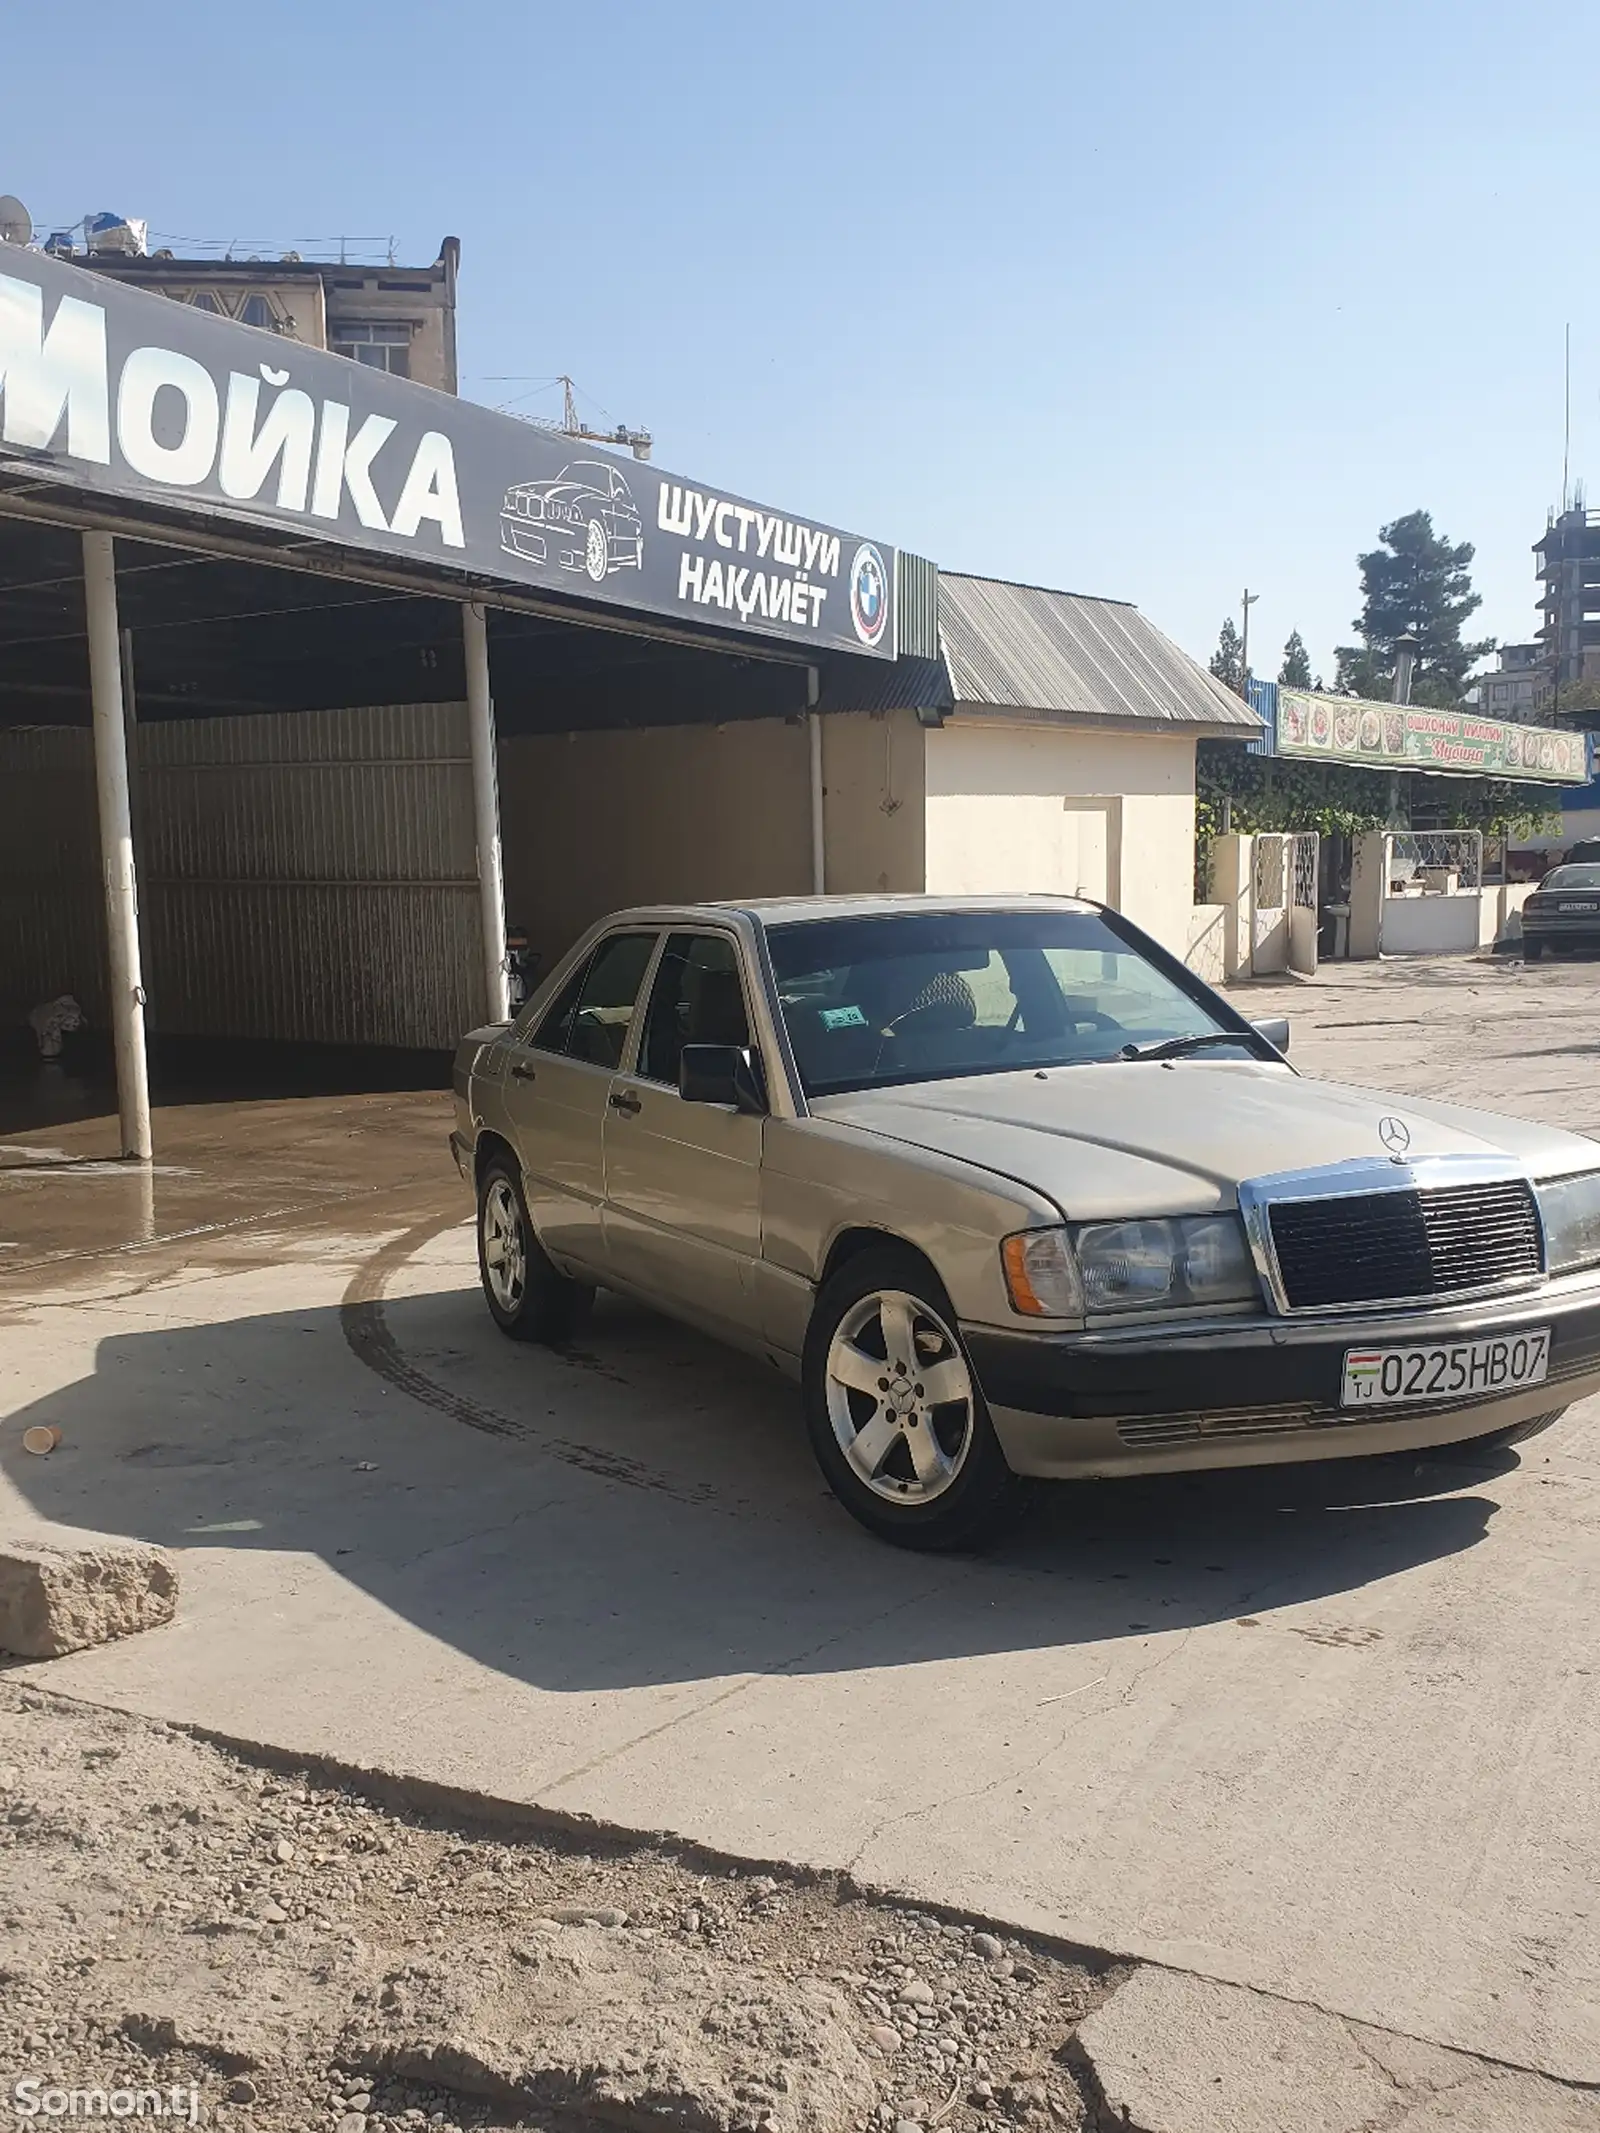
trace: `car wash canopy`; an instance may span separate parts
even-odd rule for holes
[[[333,545],[493,595],[545,597],[602,615],[656,617],[702,636],[724,629],[808,648],[894,659],[897,556],[893,547],[720,494],[316,349],[132,289],[31,251],[0,247],[0,482],[159,509],[285,542]]]

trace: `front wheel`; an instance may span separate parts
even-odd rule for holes
[[[588,524],[585,548],[585,568],[591,580],[597,583],[603,582],[608,573],[610,563],[609,540],[605,527],[599,519],[591,519]]]
[[[1009,1469],[959,1336],[950,1302],[928,1264],[905,1247],[887,1245],[862,1252],[824,1285],[813,1312],[803,1359],[804,1405],[813,1449],[827,1481],[847,1510],[872,1532],[901,1546],[927,1551],[979,1546],[1012,1520],[1023,1502],[1023,1485]]]
[[[1486,1451],[1514,1446],[1543,1433],[1564,1417],[1567,1409],[1563,1408],[1544,1413],[1517,1423],[1474,1437],[1456,1441],[1449,1449]]]
[[[495,1155],[487,1164],[480,1182],[477,1231],[480,1277],[489,1311],[499,1329],[510,1338],[560,1345],[573,1338],[586,1320],[593,1305],[595,1289],[562,1276],[547,1257],[534,1234],[517,1168],[509,1156]]]

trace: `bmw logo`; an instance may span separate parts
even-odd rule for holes
[[[889,577],[882,555],[874,545],[863,542],[856,550],[852,565],[850,582],[852,619],[858,637],[863,644],[873,648],[882,640],[889,620]]]

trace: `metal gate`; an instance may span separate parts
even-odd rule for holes
[[[1254,840],[1251,905],[1251,969],[1255,975],[1269,975],[1288,970],[1307,976],[1315,973],[1317,954],[1317,882],[1318,838],[1315,832],[1296,833],[1258,833]]]
[[[1294,834],[1289,839],[1290,907],[1288,953],[1288,968],[1295,973],[1309,977],[1316,973],[1318,954],[1318,918],[1319,838],[1316,832]]]

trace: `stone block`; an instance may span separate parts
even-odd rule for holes
[[[177,1569],[164,1550],[140,1543],[91,1542],[69,1547],[48,1541],[0,1541],[0,1651],[26,1658],[51,1658],[170,1622],[176,1610]]]

